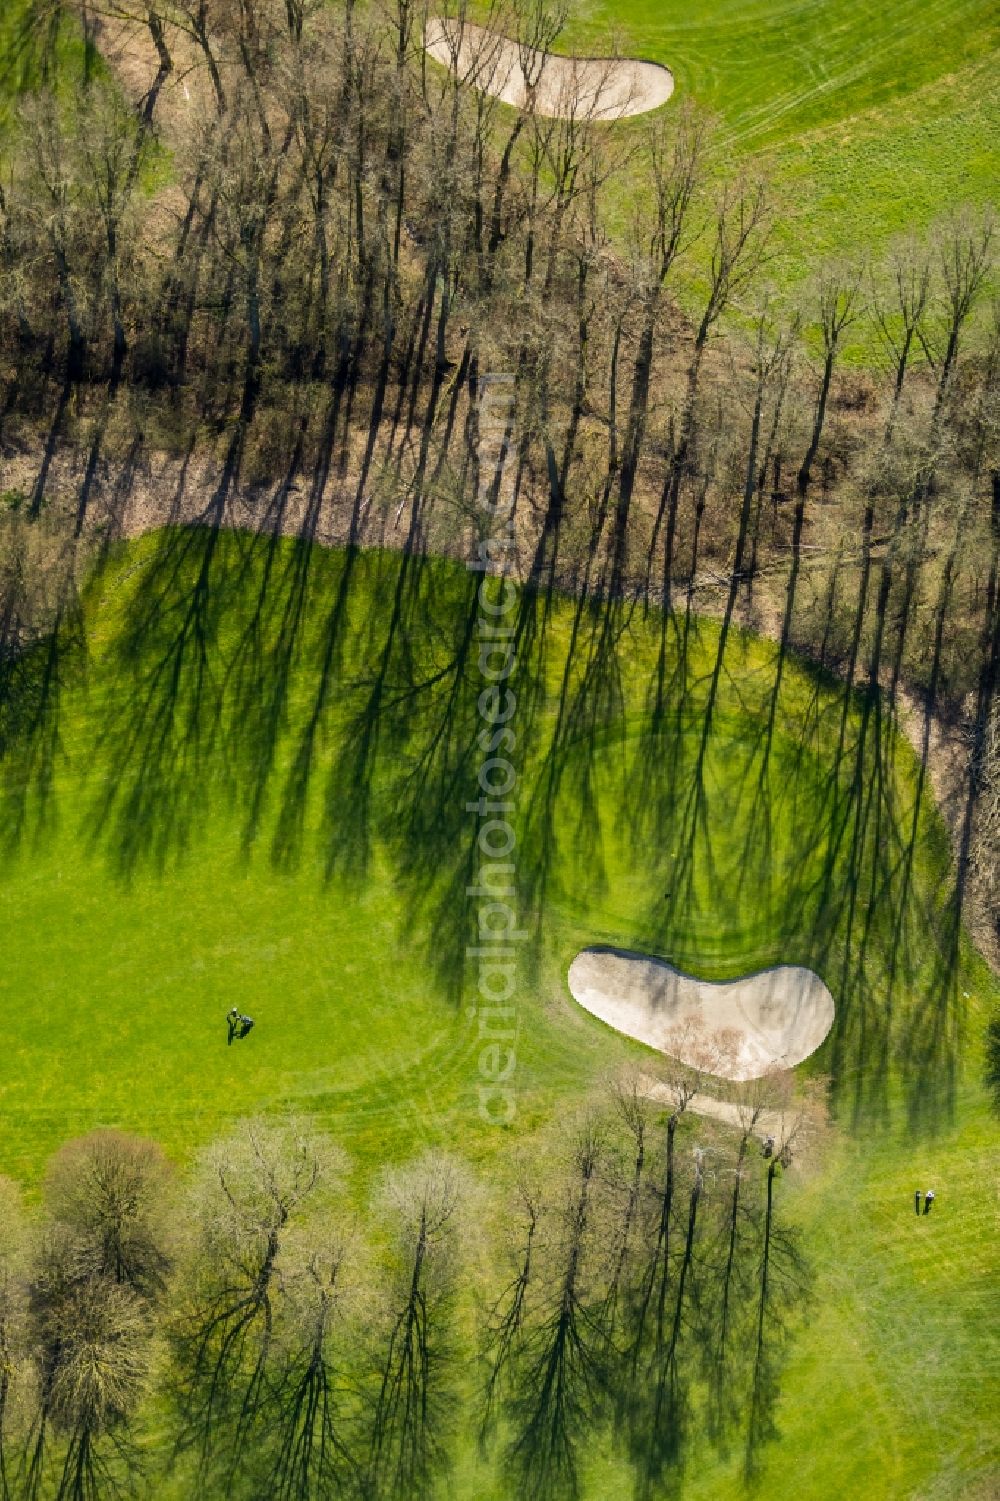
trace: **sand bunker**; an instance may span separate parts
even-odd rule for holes
[[[693,979],[664,961],[639,954],[597,947],[580,951],[570,967],[568,979],[572,995],[586,1010],[625,1034],[720,1077],[741,1081],[762,1077],[774,1064],[791,1068],[819,1048],[832,1026],[835,1010],[832,996],[823,981],[811,970],[798,966],[778,966],[731,982],[717,983]]]
[[[427,25],[424,40],[427,53],[444,66],[455,70],[462,81],[523,110],[533,105],[536,115],[612,120],[651,111],[670,99],[674,86],[673,74],[664,66],[643,60],[576,58],[537,51],[471,23],[432,19]]]

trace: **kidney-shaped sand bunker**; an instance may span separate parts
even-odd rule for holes
[[[814,1052],[828,1035],[835,1016],[834,1001],[825,983],[808,967],[781,965],[729,982],[712,982],[695,979],[661,959],[606,947],[582,949],[570,966],[568,980],[572,996],[587,1010],[618,1031],[683,1061],[730,1080],[758,1079],[774,1066],[793,1067]]]
[[[424,44],[428,55],[457,74],[461,81],[522,110],[531,106],[537,115],[608,121],[651,111],[670,99],[674,86],[673,74],[666,66],[639,59],[613,58],[582,58],[540,52],[472,23],[432,18],[426,25]]]

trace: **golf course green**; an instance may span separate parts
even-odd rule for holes
[[[523,941],[517,974],[516,1115],[506,1128],[479,1114],[474,975],[463,955],[474,937],[479,746],[478,574],[449,563],[390,553],[330,551],[302,542],[191,528],[163,531],[111,550],[52,639],[29,656],[0,721],[2,1015],[3,1170],[31,1183],[57,1144],[100,1123],[155,1136],[180,1163],[233,1119],[259,1110],[309,1112],[346,1147],[359,1173],[441,1143],[502,1177],[538,1125],[575,1106],[616,1062],[646,1054],[574,1005],[564,978],[574,954],[593,941],[663,955],[683,969],[723,980],[777,962],[809,965],[828,983],[838,1009],[830,1036],[802,1070],[829,1075],[836,1129],[826,1162],[789,1182],[789,1199],[818,1272],[815,1312],[795,1347],[764,1472],[775,1495],[810,1497],[915,1495],[929,1410],[963,1477],[987,1472],[990,1347],[978,1303],[990,1274],[989,1122],[978,1080],[982,1023],[999,990],[956,926],[946,833],[920,781],[918,763],[878,698],[860,697],[765,642],[707,620],[523,594],[516,601],[514,856]],[[713,1457],[685,1495],[737,1494],[740,1468]],[[458,1493],[482,1498],[494,1483],[470,1451]],[[934,1220],[913,1222],[912,1189],[934,1183],[940,1200]],[[252,1036],[227,1047],[225,1014],[233,1004],[256,1020]],[[912,1358],[915,1338],[935,1349],[932,1372]],[[594,1498],[612,1483],[595,1457]]]
[[[993,201],[996,180],[995,143],[1000,126],[997,55],[1000,33],[994,8],[983,0],[941,0],[917,6],[898,0],[879,6],[844,0],[819,5],[800,0],[776,6],[761,0],[699,0],[681,8],[663,7],[646,0],[571,0],[554,51],[583,59],[608,56],[611,44],[619,57],[644,60],[670,68],[675,88],[662,112],[694,107],[714,122],[710,151],[725,174],[736,164],[767,182],[773,229],[768,259],[773,286],[786,291],[808,279],[819,258],[878,259],[894,241],[923,231],[961,205],[980,209]],[[645,169],[644,121],[622,121],[613,127],[639,167],[620,174],[616,231],[627,234]],[[488,7],[479,5],[471,13],[490,20]]]
[[[622,53],[669,66],[676,84],[667,112],[693,104],[717,118],[719,154],[728,166],[741,160],[767,177],[774,206],[773,279],[777,285],[798,282],[822,255],[880,254],[894,237],[924,229],[952,208],[967,203],[981,208],[995,194],[995,144],[1000,127],[997,55],[1000,33],[996,9],[986,0],[938,0],[918,6],[899,0],[873,7],[860,0],[834,0],[822,6],[802,0],[776,6],[761,0],[698,0],[675,11],[644,0],[572,0],[557,46],[560,52],[604,56],[613,37]],[[74,16],[59,10],[57,24],[40,24],[47,13],[32,0],[11,0],[0,16],[0,126],[12,98],[44,76],[68,83],[103,64],[98,54],[87,57]],[[641,121],[618,125],[641,147]],[[621,227],[629,222],[628,189],[622,188]]]
[[[446,1369],[420,1501],[996,1501],[1000,1491],[996,1122],[984,1084],[987,1026],[1000,1026],[1000,980],[972,943],[969,914],[983,905],[972,707],[996,681],[997,493],[987,228],[934,243],[944,221],[995,201],[1000,13],[988,0],[688,0],[568,0],[559,54],[640,59],[670,68],[674,92],[658,111],[585,131],[500,107],[473,141],[474,91],[428,100],[423,21],[455,10],[358,6],[356,34],[293,2],[135,11],[128,67],[67,0],[0,0],[0,455],[11,546],[0,559],[0,1194],[24,1197],[28,1230],[0,1244],[0,1422],[28,1501],[95,1501],[97,1489],[60,1489],[80,1444],[45,1384],[70,1342],[44,1312],[60,1244],[49,1163],[69,1143],[66,1174],[88,1172],[77,1138],[107,1127],[162,1146],[163,1269],[151,1282],[136,1394],[118,1427],[95,1402],[84,1413],[117,1475],[157,1501],[380,1497],[382,1410],[400,1325],[388,1317],[407,1263],[392,1241],[407,1206],[384,1212],[387,1171],[443,1160],[465,1193],[432,1310],[423,1373]],[[661,1043],[663,973],[703,1000],[756,976],[764,1020],[780,1035],[773,967],[790,1015],[809,989],[816,1013],[795,1056],[802,1135],[768,1136],[788,1074],[740,1137],[732,1118],[769,1060],[715,1070],[716,1111],[687,1109],[681,1051]],[[532,1262],[530,1179],[544,1205],[527,1320],[509,1325],[526,1392],[546,1388],[537,1331],[568,1308],[607,1361],[570,1353],[568,1411],[600,1368],[600,1426],[577,1422],[577,1460],[531,1497],[521,1492],[548,1432],[511,1468],[524,1413],[510,1396],[476,1434],[498,1310]],[[314,1126],[344,1152],[343,1182],[299,1223],[287,1204],[220,1253],[205,1154],[259,1118]],[[252,1466],[284,1393],[284,1346],[333,1354],[328,1392],[362,1423],[350,1491],[291,1471],[279,1496]],[[215,1275],[206,1327],[246,1380],[269,1397],[232,1449],[203,1465],[176,1415],[205,1372],[177,1334]],[[647,269],[655,204],[649,126],[670,128],[692,105],[715,122],[662,298]],[[894,360],[886,251],[912,232],[924,248],[895,288],[914,316]],[[727,1325],[731,1284],[751,1381],[743,1393],[697,1331]],[[495,422],[497,493],[519,454],[507,534],[482,536]],[[768,231],[736,258],[739,188],[765,181]],[[950,829],[935,804],[937,729],[947,720],[957,747]],[[536,551],[529,588],[484,568],[488,545]],[[628,1347],[615,1320],[619,1290],[646,1314],[662,1266],[660,1309]],[[773,295],[782,342],[744,341],[753,297]],[[716,322],[702,282],[720,245],[734,254]],[[813,368],[820,269],[833,287],[825,366]],[[96,97],[112,99],[105,153],[81,151]],[[331,1329],[342,1234],[350,1319]],[[426,1307],[422,1208],[409,1305]],[[646,1392],[666,1372],[679,1399],[666,1420]],[[397,548],[319,546],[315,536],[347,536],[354,538],[396,539]],[[592,1171],[582,1146],[593,1124],[613,1145]],[[175,52],[143,102],[140,62]],[[628,1447],[645,1430],[663,1446],[658,1469]],[[298,1346],[300,1309],[316,1307],[317,1343]],[[471,0],[469,18],[502,28],[503,8]],[[565,149],[565,202],[544,202]],[[30,1455],[51,1422],[44,1485]],[[35,114],[24,97],[50,87],[56,104]],[[111,1312],[123,1289],[100,1264]]]
[[[877,253],[895,236],[923,228],[954,204],[991,202],[995,189],[995,143],[1000,125],[996,90],[998,31],[996,10],[983,0],[941,0],[917,6],[898,0],[877,7],[853,0],[818,5],[799,0],[775,6],[762,0],[701,0],[677,9],[639,0],[573,5],[558,50],[600,51],[609,32],[620,39],[621,52],[669,65],[676,83],[670,110],[687,100],[716,115],[727,162],[743,155],[767,176],[774,197],[778,235],[775,279],[802,276],[821,254]]]

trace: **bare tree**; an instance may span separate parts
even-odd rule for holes
[[[157,1143],[103,1128],[62,1147],[49,1164],[44,1197],[51,1216],[72,1234],[76,1259],[81,1275],[103,1278],[130,1289],[150,1302],[162,1295],[171,1263],[167,1192],[172,1169]]]
[[[812,470],[820,445],[834,371],[844,334],[862,314],[864,275],[862,266],[832,264],[824,268],[820,275],[816,296],[816,310],[822,344],[822,365],[819,388],[809,441],[797,478],[799,494],[805,494],[810,482]]]
[[[126,218],[147,153],[148,136],[136,123],[116,91],[90,89],[77,103],[77,125],[90,196],[97,209],[103,233],[103,251],[99,269],[106,286],[112,329],[112,389],[116,388],[121,377],[127,346],[123,306],[123,276],[128,257]]]
[[[609,1272],[599,1317],[609,1344],[616,1343],[623,1304],[634,1281],[636,1259],[641,1253],[643,1195],[646,1185],[648,1141],[654,1108],[649,1098],[649,1082],[637,1069],[627,1069],[612,1081],[612,1099],[615,1113],[625,1130],[626,1150],[631,1156],[631,1168],[615,1186],[618,1211],[615,1215],[609,1252]]]
[[[950,390],[962,336],[993,264],[994,221],[991,212],[978,217],[967,209],[955,214],[940,227],[937,237],[937,254],[941,277],[941,290],[935,302],[934,317],[925,319],[919,329],[920,343],[937,380],[932,433],[936,432]]]
[[[578,1495],[581,1447],[605,1401],[608,1352],[603,1332],[591,1316],[600,1299],[600,1274],[604,1263],[594,1222],[599,1184],[598,1172],[604,1146],[602,1124],[590,1117],[575,1134],[563,1202],[544,1265],[535,1278],[535,1297],[525,1322],[504,1411],[510,1434],[506,1459],[517,1478],[518,1492],[527,1501],[556,1501]]]
[[[800,1302],[808,1287],[807,1269],[798,1249],[798,1238],[793,1232],[779,1231],[775,1202],[778,1175],[789,1168],[796,1155],[815,1147],[826,1123],[826,1082],[813,1079],[804,1090],[794,1095],[782,1088],[770,1116],[771,1129],[764,1142],[763,1155],[767,1164],[763,1220],[760,1232],[755,1321],[744,1464],[744,1472],[749,1478],[757,1472],[759,1446],[775,1433],[773,1410],[777,1395],[778,1353],[789,1329],[788,1309]]]
[[[417,1501],[431,1494],[448,1461],[449,1405],[460,1208],[466,1192],[465,1173],[452,1158],[430,1153],[410,1167],[388,1173],[380,1199],[394,1242],[388,1309],[388,1330],[373,1407],[366,1483],[376,1497],[407,1496]]]
[[[623,567],[628,517],[645,434],[658,314],[666,282],[677,259],[698,238],[689,223],[692,200],[700,181],[706,141],[706,123],[688,110],[668,129],[661,118],[649,131],[647,139],[653,189],[652,208],[640,210],[633,231],[637,269],[637,296],[641,307],[638,346],[634,364],[631,395],[622,452],[615,523],[613,576],[618,578]],[[652,551],[662,518],[662,505],[655,524]]]
[[[73,1235],[57,1225],[46,1231],[32,1269],[29,1299],[29,1340],[35,1371],[36,1401],[20,1479],[23,1494],[31,1501],[38,1497],[52,1460],[56,1501],[96,1501],[96,1497],[124,1495],[139,1465],[130,1434],[130,1423],[145,1388],[150,1357],[150,1326],[145,1302],[129,1287],[104,1276],[81,1274]]]
[[[27,147],[23,163],[23,199],[19,209],[21,251],[39,267],[41,286],[58,288],[58,300],[68,333],[66,369],[68,382],[80,383],[91,332],[92,304],[90,269],[96,256],[92,228],[87,217],[83,187],[69,143],[65,138],[54,99],[45,94],[27,104],[23,113]],[[36,512],[42,500],[39,494],[33,507]]]
[[[740,1084],[735,1103],[739,1134],[734,1160],[720,1164],[719,1179],[732,1178],[719,1228],[718,1292],[708,1324],[710,1351],[709,1366],[710,1428],[719,1443],[741,1413],[741,1394],[737,1371],[742,1355],[742,1328],[751,1305],[749,1263],[754,1222],[752,1143],[759,1140],[765,1143],[787,1110],[793,1087],[792,1074],[776,1067],[757,1079]]]
[[[223,1457],[229,1476],[239,1467],[265,1405],[274,1349],[275,1307],[281,1272],[280,1261],[289,1229],[335,1185],[342,1165],[340,1155],[326,1139],[300,1124],[280,1125],[248,1120],[203,1157],[192,1209],[196,1237],[180,1270],[181,1292],[171,1331],[180,1426],[176,1445],[195,1450],[203,1473],[213,1457]]]
[[[151,127],[158,100],[167,79],[174,70],[174,60],[167,41],[167,25],[172,18],[171,9],[172,0],[70,0],[81,14],[81,23],[85,25],[90,17],[109,19],[129,26],[146,29],[157,56],[157,71],[147,91],[139,102],[140,120],[147,130]]]
[[[682,1222],[683,1236],[673,1280],[673,1312],[668,1321],[659,1314],[648,1362],[628,1417],[629,1448],[637,1474],[637,1492],[642,1498],[650,1498],[661,1492],[666,1475],[680,1471],[689,1420],[690,1390],[696,1367],[682,1361],[681,1343],[691,1299],[691,1283],[694,1277],[696,1236],[706,1180],[706,1153],[697,1145],[691,1153],[692,1172],[687,1194],[687,1214]]]
[[[753,514],[754,498],[760,493],[762,430],[766,431],[766,402],[773,404],[772,431],[776,427],[790,376],[792,347],[798,324],[790,328],[774,327],[769,299],[765,296],[755,318],[755,339],[753,355],[753,390],[742,499],[725,617],[727,621],[731,618],[740,586],[746,580],[748,591],[752,588],[753,568],[747,569],[747,547],[755,542],[756,532]]]
[[[919,339],[932,289],[932,260],[929,248],[911,239],[896,244],[890,252],[887,266],[881,274],[873,277],[871,307],[877,330],[892,372],[893,382],[891,401],[886,423],[885,442],[890,440],[905,382],[914,354],[919,351]]]
[[[669,456],[667,475],[660,501],[657,524],[665,517],[663,576],[663,608],[670,606],[674,551],[680,494],[694,439],[700,378],[707,342],[728,307],[755,279],[765,254],[768,228],[767,196],[763,184],[743,182],[725,184],[716,202],[708,276],[708,285],[686,373],[684,400]]]
[[[540,1192],[522,1176],[518,1189],[519,1208],[521,1213],[520,1241],[514,1255],[514,1268],[510,1279],[492,1305],[486,1318],[483,1336],[483,1351],[487,1369],[484,1386],[479,1435],[480,1446],[484,1449],[494,1429],[498,1404],[508,1391],[512,1369],[520,1352],[524,1335],[529,1293],[533,1292],[533,1283],[536,1273],[537,1239],[543,1208]]]
[[[227,107],[227,95],[223,84],[213,17],[209,0],[171,0],[170,20],[196,43],[202,55],[210,77],[218,113],[220,117],[225,114]]]
[[[357,1379],[357,1361],[350,1358],[349,1343],[356,1330],[351,1327],[352,1311],[356,1318],[357,1289],[351,1285],[345,1244],[325,1239],[319,1247],[298,1256],[299,1263],[283,1277],[279,1345],[264,1417],[267,1459],[263,1471],[266,1494],[276,1501],[307,1501],[316,1496],[336,1498],[356,1495],[362,1474],[352,1422],[351,1382]]]
[[[671,1271],[670,1257],[676,1178],[676,1134],[682,1119],[711,1076],[724,1072],[732,1047],[731,1035],[706,1031],[699,1019],[689,1019],[679,1026],[666,1029],[662,1045],[666,1057],[658,1063],[649,1081],[649,1094],[667,1110],[661,1186],[652,1191],[654,1229],[639,1274],[628,1335],[629,1366],[633,1379],[645,1354],[650,1328],[654,1328],[656,1340],[662,1344]]]

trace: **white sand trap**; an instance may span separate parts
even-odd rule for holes
[[[460,80],[520,109],[533,108],[536,114],[549,117],[568,116],[598,120],[614,120],[654,110],[671,97],[675,85],[672,73],[663,65],[636,59],[577,58],[541,52],[473,24],[439,19],[428,21],[423,42],[429,55],[444,66],[455,71]]]
[[[798,966],[778,966],[732,982],[716,983],[689,977],[661,959],[597,946],[580,951],[570,967],[568,979],[572,995],[585,1009],[622,1033],[716,1076],[741,1081],[763,1077],[773,1066],[793,1067],[815,1051],[828,1035],[835,1016],[834,1000],[824,982],[811,970]]]

